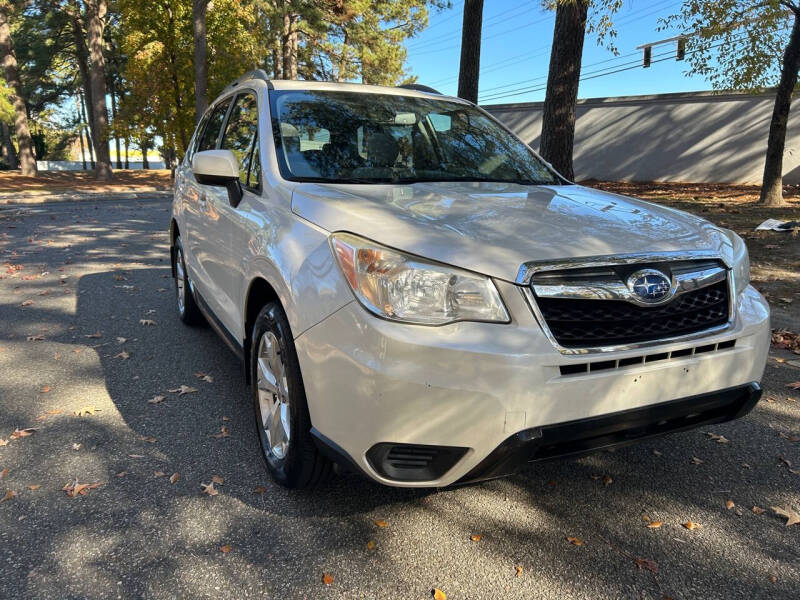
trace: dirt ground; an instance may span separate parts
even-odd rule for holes
[[[45,195],[72,192],[90,192],[94,193],[113,192],[143,192],[169,190],[172,184],[169,170],[114,170],[113,180],[109,182],[97,182],[92,171],[42,171],[35,177],[22,176],[18,171],[0,171],[0,194],[17,193],[22,192],[28,195]]]
[[[759,187],[716,184],[636,183],[585,181],[585,185],[662,204],[696,214],[718,225],[734,230],[745,239],[750,253],[752,284],[770,300],[773,312],[773,326],[777,328],[787,327],[796,332],[800,327],[800,316],[789,308],[800,306],[800,229],[789,232],[755,231],[756,227],[768,218],[790,221],[800,221],[800,186],[786,186],[783,192],[789,206],[782,208],[771,208],[758,205]]]

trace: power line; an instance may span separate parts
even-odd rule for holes
[[[584,81],[606,76],[634,69],[641,68],[641,61],[637,61],[629,66],[614,67],[611,71],[604,69],[588,73],[584,76],[580,77],[579,81]],[[509,97],[517,96],[526,93],[533,93],[547,89],[547,85],[545,84],[523,89],[509,91],[497,94],[492,94],[485,98],[481,98],[481,102],[491,101]],[[656,60],[652,60],[650,64],[654,64],[669,60],[674,60],[674,56],[667,56]],[[716,48],[725,45],[730,42],[726,41],[709,47],[708,49]],[[732,43],[737,44],[748,41],[746,39],[738,39]],[[663,56],[667,54],[673,55],[672,50],[656,56]],[[685,53],[688,55],[699,52],[697,50]],[[748,36],[745,32],[744,37]]]

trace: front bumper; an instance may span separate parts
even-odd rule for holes
[[[590,424],[588,438],[601,436],[607,424],[623,420],[625,414],[644,415],[662,405],[674,408],[670,421],[699,411],[691,408],[705,395],[747,386],[761,379],[769,346],[769,309],[764,299],[751,287],[738,298],[736,318],[730,329],[695,340],[671,343],[651,348],[586,356],[565,356],[557,351],[542,332],[517,285],[496,281],[512,317],[511,324],[459,323],[441,327],[414,326],[377,319],[354,301],[295,339],[315,434],[324,447],[380,483],[398,486],[440,486],[505,474],[486,468],[488,457],[510,439],[535,440],[534,432],[554,431],[553,425],[573,423]],[[426,477],[403,478],[401,471],[383,469],[379,461],[388,454],[375,450],[379,444],[396,445],[407,466],[424,459],[426,446],[459,450],[445,470],[428,469]],[[637,417],[638,426],[623,434],[633,438],[650,436],[644,429],[653,427]],[[573,365],[604,362],[603,370],[570,370]],[[730,405],[715,422],[728,419],[744,414]],[[687,422],[658,431],[654,434],[702,424]],[[590,444],[585,450],[605,445]]]

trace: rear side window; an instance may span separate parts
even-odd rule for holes
[[[208,120],[204,131],[197,147],[197,151],[202,151],[215,149],[217,140],[223,124],[224,118],[230,103],[230,99],[226,99],[216,106]]]
[[[231,112],[226,129],[221,142],[221,149],[230,149],[236,157],[239,164],[240,180],[243,185],[250,187],[258,187],[249,183],[249,178],[253,153],[257,151],[256,141],[258,128],[258,109],[256,99],[254,95],[247,93],[238,96]]]

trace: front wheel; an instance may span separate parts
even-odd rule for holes
[[[279,304],[270,302],[260,312],[253,327],[250,357],[251,381],[256,425],[262,452],[272,477],[281,485],[291,488],[302,488],[312,486],[327,479],[332,471],[332,463],[318,451],[311,434],[311,423],[294,343],[286,316]]]

